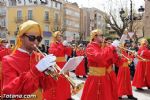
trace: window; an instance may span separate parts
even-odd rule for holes
[[[29,3],[32,3],[32,0],[29,0]]]
[[[16,6],[16,0],[9,0],[9,6]]]
[[[22,12],[23,11],[19,10],[17,12],[17,19],[22,19]]]
[[[48,32],[49,30],[49,25],[45,25],[45,31]]]
[[[21,2],[21,0],[18,0],[19,5]]]
[[[57,3],[56,1],[55,6],[57,9]]]
[[[45,40],[45,44],[44,42],[45,46],[49,46],[49,40]]]
[[[49,20],[49,12],[47,11],[45,11],[45,20]]]
[[[32,20],[33,19],[32,16],[32,10],[28,10],[28,20]]]
[[[1,19],[1,20],[0,24],[5,27],[6,25],[6,20],[5,19]]]
[[[58,24],[58,14],[56,12],[55,17],[55,24]]]

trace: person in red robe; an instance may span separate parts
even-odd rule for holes
[[[75,70],[76,77],[79,78],[81,78],[78,76],[83,76],[83,78],[86,78],[85,63],[85,59],[83,59],[80,64],[79,64]],[[85,51],[83,45],[84,44],[80,44],[76,50],[76,56],[85,56]]]
[[[26,94],[33,94],[37,97],[36,98],[32,98],[30,99],[43,100],[57,100],[56,97],[56,85],[55,87],[56,82],[50,75],[46,75],[44,71],[50,70],[52,71],[51,66],[53,66],[56,64],[55,59],[56,61],[56,57],[52,55],[48,55],[44,57],[41,57],[41,56],[36,50],[35,46],[38,46],[42,39],[42,33],[40,25],[37,22],[29,20],[19,26],[19,30],[17,36],[17,40],[16,45],[13,51],[10,55],[3,57],[2,62],[2,83],[3,89],[2,94],[3,92],[3,98],[8,99],[25,99]],[[7,95],[12,95],[12,97],[11,97]],[[20,96],[15,96],[18,95]]]
[[[117,51],[113,52],[113,53],[112,57],[108,60],[107,64],[106,68],[107,66],[107,72],[110,79],[111,85],[111,92],[112,90],[111,94],[112,93],[113,100],[117,100],[118,99],[117,88],[117,79],[115,71],[114,72],[113,68],[116,63],[118,59],[118,54],[115,52]],[[111,46],[112,42],[112,39],[108,37],[108,38],[105,39],[106,42],[105,43],[104,48],[108,49],[106,48],[110,46]]]
[[[132,61],[133,60],[130,54],[125,51],[121,49],[120,52],[119,56],[120,55],[121,56],[119,60],[118,61],[118,65],[116,66],[119,66],[119,69],[117,77],[118,94],[119,100],[120,98],[121,100],[123,95],[127,95],[129,99],[136,100],[138,99],[134,97],[132,91],[131,83],[130,78],[130,72],[129,65]],[[124,46],[124,48],[126,48],[126,44],[128,43],[125,43]]]
[[[52,54],[56,56],[56,62],[58,66],[62,69],[66,62],[66,58],[65,57],[66,55],[70,56],[72,52],[72,49],[71,49],[66,41],[64,42],[62,42],[63,38],[62,37],[62,33],[59,31],[57,31],[53,33],[53,37],[49,47],[49,54]],[[69,81],[67,80],[66,79],[64,76],[60,75],[57,82],[57,87],[56,94],[57,100],[70,100],[71,98],[71,89]]]
[[[136,87],[138,91],[139,90],[143,90],[142,87],[148,87],[149,90],[150,88],[150,66],[149,68],[150,64],[150,50],[148,48],[148,42],[147,40],[143,38],[140,43],[140,46],[138,51],[138,55],[145,59],[146,59],[148,60],[144,60],[138,57],[138,59],[139,59],[137,64],[136,67],[135,75],[134,76],[132,85]]]
[[[10,54],[11,52],[11,50],[9,46],[8,45],[8,41],[4,39],[2,39],[1,42],[2,49],[0,51],[0,94],[1,96],[2,84],[2,80],[1,82],[2,77],[1,73],[2,75],[2,68],[1,64],[2,60],[3,57]]]
[[[99,30],[93,30],[90,35],[90,42],[87,46],[86,50],[86,54],[88,61],[89,70],[89,74],[84,86],[83,92],[81,98],[81,100],[114,100],[113,96],[112,95],[111,87],[111,83],[107,70],[107,64],[108,60],[112,58],[113,54],[114,50],[115,52],[115,47],[113,46],[109,46],[105,48],[102,47],[102,44],[104,41],[103,35],[101,31]]]

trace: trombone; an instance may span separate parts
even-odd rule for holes
[[[143,61],[149,61],[149,60],[144,58],[137,54],[136,53],[136,52],[125,48],[121,46],[118,46],[119,48],[129,52],[134,54],[135,56],[139,58]],[[111,42],[105,41],[103,42],[105,43],[109,43]]]
[[[131,53],[132,53],[143,61],[149,61],[149,60],[144,58],[137,54],[136,53],[135,51],[130,50],[120,46],[118,47],[120,48]]]
[[[83,88],[84,85],[84,82],[81,83],[77,85],[67,74],[63,73],[60,74],[63,75],[67,79],[72,87],[73,90],[72,90],[72,95],[74,95],[77,94]],[[61,70],[60,67],[56,64],[54,66],[51,67],[54,69],[53,71],[49,70],[46,72],[47,75],[50,75],[53,79],[58,80],[58,77],[59,77],[60,73],[58,73],[58,71],[60,72]],[[44,58],[47,54],[42,53],[36,45],[33,46],[36,48],[36,49]],[[59,70],[57,71],[57,70]]]

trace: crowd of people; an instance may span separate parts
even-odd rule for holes
[[[50,45],[39,45],[42,40],[42,33],[40,25],[36,22],[30,20],[25,22],[19,26],[19,30],[17,36],[16,45],[12,47],[9,45],[7,40],[1,38],[0,42],[0,92],[3,99],[9,99],[3,95],[5,94],[10,95],[17,95],[34,94],[37,96],[36,100],[72,100],[72,90],[69,79],[65,77],[69,77],[69,72],[59,75],[59,69],[62,69],[69,58],[79,56],[84,56],[84,58],[81,62],[77,67],[74,72],[77,78],[84,78],[86,79],[82,93],[81,100],[115,100],[122,99],[122,96],[127,95],[128,99],[137,100],[138,96],[134,97],[132,91],[132,86],[136,87],[136,89],[140,91],[144,91],[143,87],[150,89],[150,51],[148,47],[148,42],[146,39],[142,39],[139,45],[136,45],[130,41],[125,41],[124,43],[120,43],[117,39],[113,41],[111,38],[105,38],[101,30],[96,29],[90,32],[90,40],[88,45],[78,44],[80,45],[71,45],[65,41],[63,43],[63,34],[59,31],[53,32],[52,39]],[[20,99],[18,98],[8,98],[11,99]],[[133,81],[131,85],[131,80]]]

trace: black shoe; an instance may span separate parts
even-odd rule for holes
[[[131,95],[128,95],[128,99],[137,100],[139,100],[137,98]]]
[[[119,97],[119,99],[122,99],[122,97]]]
[[[144,89],[140,88],[135,88],[140,91],[144,91]]]
[[[68,98],[70,99],[66,99],[69,100],[75,100],[72,98]]]
[[[83,77],[83,78],[87,78],[85,74]]]
[[[77,76],[75,77],[79,78],[81,77]]]

